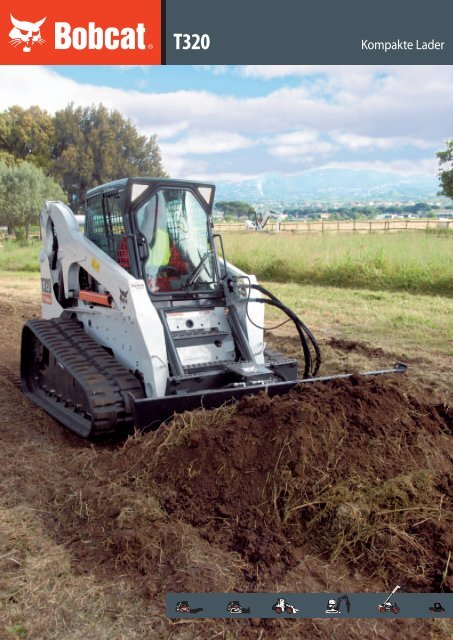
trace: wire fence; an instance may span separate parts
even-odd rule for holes
[[[395,219],[391,220],[350,220],[336,221],[332,220],[284,222],[280,223],[280,231],[312,233],[340,233],[344,232],[351,233],[371,233],[375,232],[384,233],[392,233],[404,231],[425,231],[429,229],[441,230],[446,230],[453,229],[453,220],[421,219]],[[233,223],[219,222],[215,221],[215,229],[221,231],[251,231],[246,228],[245,222]],[[276,231],[277,226],[276,223],[270,222],[266,226],[266,231]]]

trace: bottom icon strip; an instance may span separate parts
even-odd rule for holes
[[[453,593],[402,593],[401,586],[397,585],[390,593],[341,593],[337,594],[317,593],[167,593],[166,600],[167,617],[172,618],[351,618],[449,618],[453,617]]]

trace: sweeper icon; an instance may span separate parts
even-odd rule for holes
[[[396,602],[390,602],[390,599],[394,594],[397,590],[401,588],[398,584],[392,592],[391,592],[386,600],[378,606],[378,610],[380,613],[389,612],[393,612],[395,615],[399,613],[400,609]]]

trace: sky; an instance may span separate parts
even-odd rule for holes
[[[420,173],[435,176],[439,167],[434,153],[443,148],[445,140],[453,137],[453,66],[261,66],[166,66],[162,67],[74,66],[0,66],[0,110],[15,104],[26,107],[36,104],[52,113],[72,102],[83,107],[101,102],[131,119],[141,133],[158,135],[164,166],[172,177],[213,181],[251,178],[267,173],[294,174],[306,170],[328,167],[390,171],[405,175]]]

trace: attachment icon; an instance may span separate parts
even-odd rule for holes
[[[281,598],[277,600],[277,601],[272,607],[273,611],[278,614],[284,613],[292,614],[298,612],[299,610],[292,605],[287,602],[284,598]]]
[[[327,605],[325,612],[327,614],[336,614],[341,613],[341,602],[344,601],[346,606],[347,611],[349,614],[351,606],[350,601],[347,595],[343,595],[336,600],[334,599],[329,599]]]
[[[387,612],[393,612],[395,615],[399,613],[400,609],[396,602],[390,602],[390,599],[394,594],[397,590],[401,588],[398,584],[394,590],[390,593],[388,597],[383,603],[378,606],[378,610],[380,613]]]

